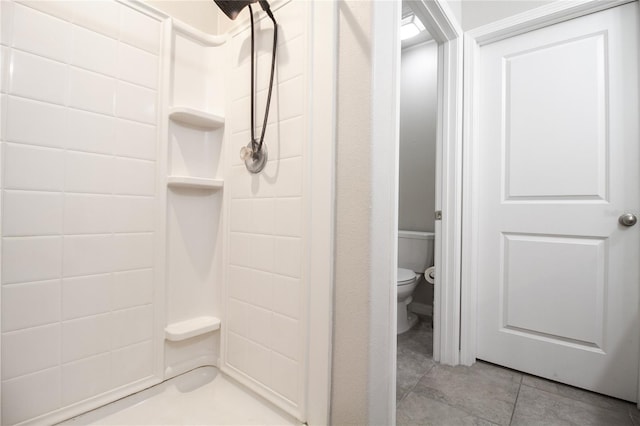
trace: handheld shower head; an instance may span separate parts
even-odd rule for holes
[[[249,11],[251,26],[251,107],[250,111],[251,127],[251,140],[247,146],[242,148],[240,155],[250,173],[258,173],[265,167],[267,160],[267,151],[264,143],[265,133],[267,126],[271,98],[274,80],[274,75],[276,59],[277,39],[277,23],[267,0],[214,0],[217,5],[230,19],[234,20],[245,6],[249,6]],[[273,23],[274,28],[273,35],[273,43],[270,79],[261,134],[259,139],[254,135],[256,130],[254,113],[255,107],[255,92],[256,92],[254,71],[255,69],[255,36],[253,11],[250,4],[258,2],[264,11]]]
[[[273,19],[273,16],[269,4],[266,0],[214,0],[218,6],[230,19],[235,20],[235,19],[243,8],[248,5],[252,3],[258,2],[264,11]]]
[[[257,1],[258,0],[214,0],[218,6],[231,20],[235,20],[235,19],[243,8],[248,5]]]

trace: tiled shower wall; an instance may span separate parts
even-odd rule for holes
[[[293,1],[274,11],[279,24],[279,37],[277,75],[265,141],[268,147],[269,160],[263,172],[257,175],[250,175],[239,158],[239,149],[250,141],[249,98],[250,59],[249,52],[250,31],[246,29],[235,35],[230,42],[232,84],[227,109],[229,170],[225,185],[229,210],[226,273],[226,315],[224,364],[227,371],[244,381],[293,414],[300,416],[303,406],[306,335],[305,311],[306,295],[307,245],[305,234],[307,171],[308,112],[307,82],[308,46],[307,21],[310,6],[309,2]],[[257,32],[259,57],[257,69],[258,83],[257,122],[261,126],[267,91],[273,32],[270,19],[262,19]]]
[[[153,335],[154,313],[153,305],[155,216],[157,211],[156,176],[158,57],[160,45],[160,23],[128,6],[111,1],[63,2],[24,2],[2,1],[1,69],[2,73],[2,336],[2,424],[10,425],[55,411],[154,375]]]

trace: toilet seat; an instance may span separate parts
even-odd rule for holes
[[[397,275],[397,284],[398,286],[409,285],[414,283],[416,279],[416,275],[414,271],[407,269],[402,268],[398,268]]]

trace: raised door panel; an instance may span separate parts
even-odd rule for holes
[[[578,238],[566,236],[548,236],[519,234],[505,234],[503,241],[504,272],[501,285],[502,323],[503,331],[517,333],[536,339],[549,340],[559,344],[579,345],[585,348],[600,349],[603,345],[604,302],[606,279],[607,241],[599,238]]]
[[[607,65],[604,33],[600,32],[576,39],[564,41],[508,55],[504,59],[505,115],[504,119],[506,180],[505,185],[506,199],[510,200],[526,198],[544,200],[569,198],[573,200],[580,199],[606,199],[607,133],[607,102],[606,83]]]

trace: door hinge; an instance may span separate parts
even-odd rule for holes
[[[441,210],[435,211],[434,217],[435,215],[435,220],[441,220],[442,218],[442,211]]]

